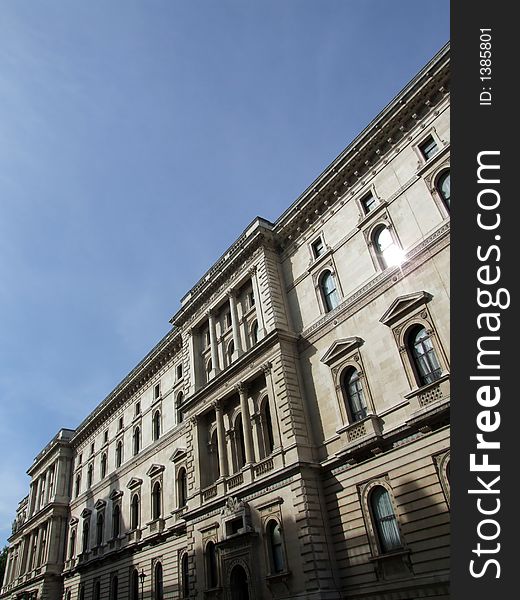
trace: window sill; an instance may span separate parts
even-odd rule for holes
[[[365,418],[343,426],[337,429],[336,433],[346,438],[346,445],[345,450],[349,451],[359,447],[363,447],[376,439],[380,438],[382,434],[382,423],[380,418],[374,414],[369,414]]]

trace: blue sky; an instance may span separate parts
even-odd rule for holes
[[[274,221],[368,122],[384,107],[449,38],[449,0],[420,3],[407,0],[37,0],[3,0],[0,23],[0,471],[0,548],[5,543],[18,502],[29,491],[26,471],[34,457],[61,427],[75,428],[165,333],[181,298],[257,214]]]

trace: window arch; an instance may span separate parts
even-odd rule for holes
[[[87,552],[89,548],[90,525],[89,520],[90,519],[85,519],[83,522],[82,548],[82,552]]]
[[[353,422],[364,419],[367,415],[367,406],[358,370],[353,367],[348,367],[345,371],[342,378],[342,387],[346,402],[349,419]]]
[[[215,545],[213,541],[209,541],[206,546],[205,559],[206,574],[206,578],[207,588],[212,589],[218,587],[218,574],[217,561],[216,550]]]
[[[372,238],[378,260],[381,267],[383,269],[401,264],[402,262],[403,255],[402,251],[396,243],[390,231],[389,227],[385,225],[381,225],[375,229]]]
[[[107,457],[106,453],[103,453],[101,457],[100,466],[100,474],[102,479],[106,477],[107,471]]]
[[[120,439],[117,443],[116,448],[116,468],[118,468],[121,466],[123,457],[123,444],[121,440]]]
[[[161,484],[157,480],[153,486],[152,493],[152,520],[160,519],[162,510],[161,509],[162,502],[161,493]]]
[[[133,530],[139,528],[140,505],[140,499],[137,493],[132,497],[131,506],[131,529]]]
[[[185,467],[181,467],[177,479],[178,506],[180,508],[186,506],[187,502],[187,475]]]
[[[423,325],[416,325],[411,327],[406,337],[406,346],[409,353],[413,368],[417,381],[420,386],[426,385],[435,381],[441,377],[442,369],[433,345],[430,333],[426,329]]]
[[[436,189],[444,204],[447,210],[450,211],[450,171],[448,170],[441,173],[437,180],[436,185]]]
[[[326,312],[330,312],[339,305],[339,297],[334,276],[330,270],[326,270],[321,274],[319,281],[319,285],[322,296],[325,309]]]
[[[387,489],[381,485],[377,485],[370,491],[369,503],[379,549],[381,553],[385,553],[402,548],[403,546],[400,535],[396,516],[394,512],[390,495]]]
[[[188,553],[183,553],[181,560],[181,586],[182,598],[184,599],[189,597],[190,586],[189,583],[189,572]]]
[[[119,504],[117,504],[113,507],[112,514],[112,536],[115,540],[120,534],[121,517]]]
[[[118,579],[117,575],[114,575],[111,580],[110,593],[110,600],[118,600]]]
[[[154,600],[163,600],[163,570],[161,562],[158,561],[155,566],[154,571]]]
[[[138,425],[134,430],[133,435],[133,447],[134,455],[138,454],[140,450],[140,429]]]
[[[268,544],[268,549],[271,572],[273,574],[283,572],[285,569],[285,565],[283,547],[283,539],[281,526],[279,522],[273,519],[268,522],[266,529]]]
[[[161,434],[161,414],[159,410],[158,410],[154,412],[153,421],[153,437],[154,441],[158,440]]]

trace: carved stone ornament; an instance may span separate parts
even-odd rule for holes
[[[229,497],[226,502],[225,506],[222,509],[220,514],[224,516],[231,515],[245,508],[247,504],[243,501],[239,501],[236,497]]]

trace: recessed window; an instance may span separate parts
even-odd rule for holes
[[[117,538],[119,536],[120,532],[121,516],[119,503],[113,506],[112,517],[112,534],[113,538]]]
[[[92,442],[90,448],[90,454],[93,455],[95,450],[95,447],[94,442]]]
[[[430,336],[424,327],[420,325],[412,328],[408,335],[407,344],[419,385],[426,385],[435,381],[441,377],[442,369],[438,359]]]
[[[161,485],[158,480],[153,486],[152,495],[152,519],[155,520],[161,518]]]
[[[103,542],[104,532],[104,518],[103,513],[99,513],[97,516],[96,531],[96,544],[97,546],[101,546]]]
[[[330,312],[339,305],[339,296],[337,291],[334,277],[330,271],[325,271],[320,278],[320,287],[326,312]]]
[[[435,141],[432,136],[430,136],[419,145],[419,149],[426,160],[428,160],[437,153],[438,149],[437,143]]]
[[[160,398],[161,392],[160,383],[157,383],[154,387],[154,393],[153,391],[154,396],[154,400],[156,400]]]
[[[211,342],[210,337],[209,329],[207,328],[203,331],[202,335],[204,343],[204,348],[208,348],[209,347]]]
[[[137,529],[139,525],[139,513],[140,513],[139,509],[140,501],[139,496],[136,492],[133,497],[131,503],[131,529]]]
[[[101,457],[100,472],[101,477],[102,479],[106,476],[107,472],[107,457],[106,453],[103,453]]]
[[[278,573],[283,572],[285,568],[284,564],[283,547],[282,532],[280,524],[274,520],[270,520],[266,529],[269,547],[269,553],[272,573]]]
[[[153,437],[154,441],[158,440],[161,434],[161,416],[160,411],[156,411],[154,414],[153,419]]]
[[[79,467],[82,463],[82,454],[79,454],[77,464]]]
[[[367,214],[374,209],[377,203],[375,197],[371,194],[366,195],[361,201],[362,206],[365,214]]]
[[[140,450],[140,429],[141,428],[137,427],[134,429],[133,436],[133,450],[134,456],[138,454]]]
[[[105,444],[106,442],[107,444],[108,440],[109,433],[107,429],[104,433],[103,438]]]
[[[91,463],[88,467],[87,474],[87,488],[89,488],[92,486],[93,478],[93,466]]]
[[[343,388],[346,399],[349,416],[353,422],[364,419],[367,415],[367,409],[362,387],[358,371],[354,368],[349,368],[346,372],[343,378]]]
[[[247,294],[247,300],[248,308],[252,308],[255,304],[255,299],[253,290],[249,290]]]
[[[450,208],[450,197],[451,199],[450,190],[450,171],[446,171],[441,175],[437,181],[436,188],[444,204],[449,212]]]
[[[123,453],[123,445],[121,440],[120,439],[117,443],[116,448],[116,468],[120,467],[122,463]]]
[[[379,262],[382,269],[400,265],[403,261],[403,252],[395,242],[387,226],[382,226],[377,228],[374,234],[374,244]]]
[[[227,312],[226,311],[224,320],[226,328],[230,328],[232,324],[231,313],[232,312]]]
[[[206,547],[205,558],[206,566],[206,571],[207,585],[208,589],[212,589],[218,587],[218,576],[217,563],[216,550],[215,545],[213,541],[209,541]]]
[[[118,426],[118,430],[122,430],[124,426],[124,422],[123,417],[120,417],[119,419]]]
[[[137,401],[135,405],[135,415],[139,415],[141,412],[141,408],[140,401]]]
[[[320,237],[311,244],[312,251],[314,258],[317,258],[323,254],[325,250],[325,247],[322,238]]]
[[[182,378],[183,374],[183,372],[182,363],[181,363],[177,365],[176,370],[176,376],[177,380],[180,380]]]
[[[376,531],[378,544],[381,552],[386,553],[403,547],[400,536],[396,517],[393,508],[389,493],[385,487],[378,485],[372,491],[370,497],[370,506]]]

